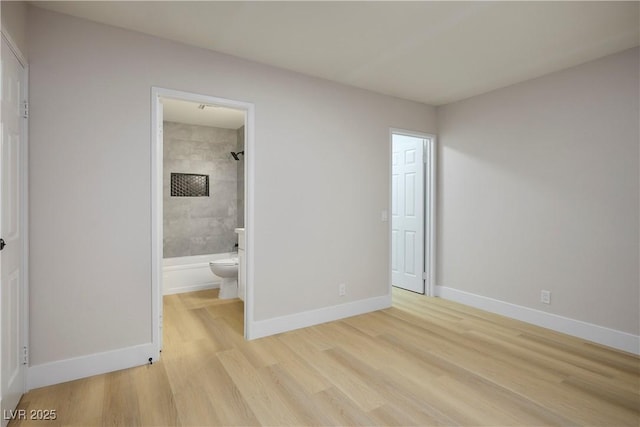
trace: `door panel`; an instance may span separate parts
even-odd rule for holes
[[[3,367],[2,378],[6,378],[9,383],[14,382],[20,370],[20,359],[19,336],[21,332],[18,320],[20,303],[19,292],[19,272],[16,270],[3,281],[4,290],[1,309],[2,311],[2,327],[9,332],[6,336],[3,347],[2,359]]]
[[[404,274],[408,276],[415,277],[416,275],[416,264],[415,260],[416,250],[416,233],[412,231],[405,231],[404,236],[404,241],[405,245],[404,252]]]
[[[423,158],[425,139],[406,135],[392,134],[392,208],[391,255],[392,285],[424,294],[424,281],[422,275],[424,268],[424,166]]]
[[[404,214],[405,218],[410,218],[414,219],[416,216],[416,197],[415,192],[417,191],[416,178],[416,173],[405,173],[404,198]]]
[[[397,244],[398,236],[398,231],[396,230],[392,230],[391,236],[392,240],[392,257],[391,268],[394,273],[398,271],[398,248]]]
[[[24,100],[24,69],[15,56],[3,37],[2,39],[1,62],[2,80],[0,96],[1,105],[0,174],[0,234],[6,245],[0,253],[0,382],[1,410],[4,415],[15,408],[24,390],[25,367],[22,356],[24,347],[24,291],[22,281],[23,238],[22,234],[21,213],[22,204],[21,197],[23,191],[21,171],[24,129],[21,107]]]

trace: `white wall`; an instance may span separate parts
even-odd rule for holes
[[[27,4],[23,1],[0,1],[0,8],[2,30],[7,32],[23,55],[28,58],[27,33]]]
[[[638,335],[640,326],[639,265],[639,52],[636,48],[573,68],[438,108],[438,125],[440,148],[439,168],[438,284],[444,286]],[[552,305],[540,304],[540,289],[552,291]]]
[[[426,106],[347,87],[227,56],[30,7],[29,16],[31,118],[30,122],[31,284],[31,362],[35,365],[151,341],[150,128],[150,98],[151,85],[256,103],[255,142],[255,320],[259,320],[387,294],[388,290],[388,224],[380,222],[380,211],[388,206],[388,128],[395,127],[434,133],[435,109]],[[338,297],[337,286],[341,282],[348,283],[348,296]]]

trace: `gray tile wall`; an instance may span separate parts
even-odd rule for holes
[[[233,159],[230,152],[237,151],[239,131],[212,127],[190,125],[165,121],[163,131],[163,150],[164,160],[163,165],[164,235],[163,243],[164,249],[163,258],[231,252],[238,238],[233,229],[237,227],[238,215],[238,162]],[[171,172],[204,174],[209,175],[210,197],[170,197],[170,176]]]
[[[245,156],[240,156],[240,160],[237,167],[237,221],[238,227],[243,228],[244,226],[244,190],[245,180],[244,176],[245,166]],[[244,151],[245,127],[243,126],[237,130],[237,147],[236,151]]]

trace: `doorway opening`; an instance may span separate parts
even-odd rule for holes
[[[434,296],[435,268],[435,135],[392,128],[390,134],[391,154],[391,183],[390,262],[390,285],[429,296]]]
[[[164,296],[178,294],[167,298],[179,299],[202,308],[212,304],[225,304],[239,314],[234,326],[234,331],[248,340],[250,336],[253,272],[252,244],[253,168],[253,141],[254,105],[249,103],[161,88],[152,88],[152,307],[153,341],[159,353],[163,345]]]

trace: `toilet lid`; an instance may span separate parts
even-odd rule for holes
[[[210,264],[223,265],[238,265],[238,258],[233,258],[229,259],[226,259],[218,260],[210,262]]]

